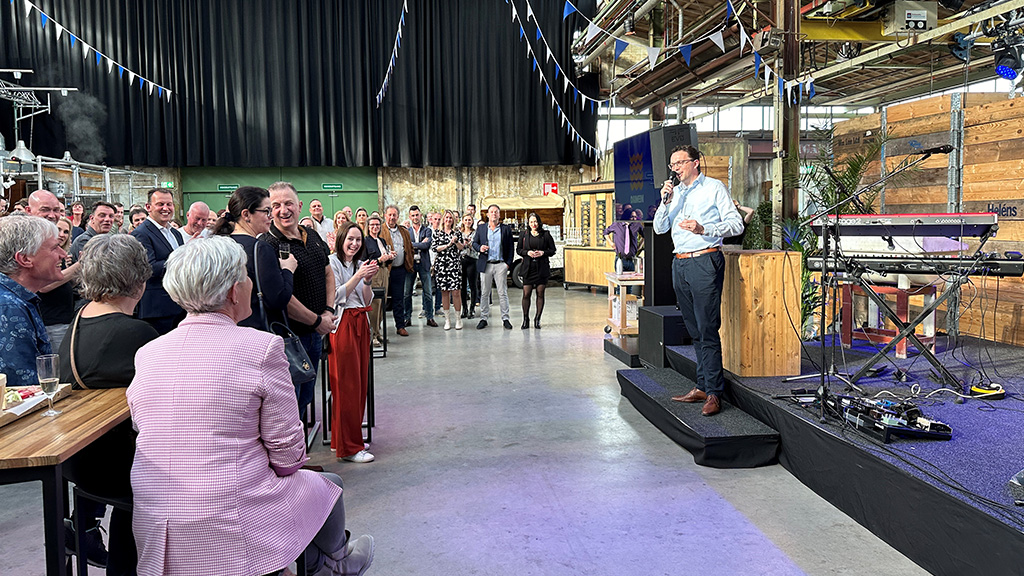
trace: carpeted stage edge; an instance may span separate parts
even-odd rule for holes
[[[820,424],[817,411],[782,400],[773,400],[770,395],[787,393],[791,387],[816,388],[819,379],[784,384],[781,378],[740,378],[728,373],[727,400],[779,432],[782,442],[779,462],[808,487],[928,571],[938,575],[1024,574],[1024,514],[1013,506],[1013,500],[1004,483],[1024,466],[1024,445],[1019,436],[1024,427],[1024,405],[1017,394],[1024,378],[1024,357],[1019,348],[963,338],[957,350],[939,357],[948,368],[954,359],[987,359],[986,375],[1005,386],[1011,398],[986,404],[974,399],[958,405],[946,394],[937,402],[918,402],[925,415],[954,426],[952,441],[898,439],[887,446],[832,419]],[[895,365],[875,378],[864,378],[858,383],[869,396],[883,389],[905,394],[914,381],[927,392],[940,387],[928,378],[929,365],[922,359],[892,361],[910,374],[913,382],[898,385],[892,377]],[[665,348],[672,367],[687,378],[696,376],[692,345]],[[873,349],[846,350],[845,365],[838,365],[840,371],[853,373]],[[807,346],[804,373],[817,372],[808,359],[820,357],[820,346]],[[970,381],[976,371],[957,362],[953,373]],[[958,491],[935,477],[964,488]],[[993,375],[996,365],[1001,377]]]

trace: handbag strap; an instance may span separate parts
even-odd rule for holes
[[[253,258],[255,282],[259,307],[259,311],[263,324],[268,332],[272,332],[266,313],[260,279],[258,263],[259,259],[258,253],[260,241],[257,238],[253,248]]]
[[[79,386],[84,389],[88,389],[88,387],[81,378],[76,365],[76,338],[78,325],[84,306],[77,311],[77,313],[73,321],[71,329],[70,352],[70,362],[74,378]]]

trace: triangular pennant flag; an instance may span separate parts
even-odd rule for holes
[[[617,39],[616,38],[615,43],[614,59],[618,60],[618,58],[628,45],[625,41]]]
[[[754,52],[755,73],[753,77],[758,78],[759,76],[762,60],[760,53]]]
[[[517,11],[515,5],[516,4],[511,4],[511,15],[512,21],[514,21],[518,18]]]
[[[568,76],[563,76],[563,92],[567,90],[568,89],[569,81]]]
[[[70,42],[70,43],[73,48],[77,39],[76,36],[70,33],[69,32]]]
[[[814,82],[813,78],[808,81],[809,86],[808,91],[808,99],[812,99],[815,95],[815,91]]]
[[[564,128],[566,120],[566,119],[567,118],[563,115],[561,119],[561,124]]]
[[[524,28],[521,25],[520,27],[520,39],[523,39],[525,32]]]
[[[115,63],[113,60],[108,59],[108,74],[112,72],[113,67]]]
[[[555,74],[554,79],[557,81],[560,72],[560,68],[556,61],[555,68]]]
[[[649,67],[653,70],[661,51],[661,47],[649,47],[647,48]]]
[[[688,45],[681,45],[678,49],[687,66],[691,65],[690,64],[691,54],[691,45],[687,44]]]
[[[26,0],[24,10],[25,8],[25,17],[28,18],[31,14],[31,12],[34,7],[32,3],[27,1]]]
[[[151,82],[149,85],[148,95],[152,95],[153,90],[154,88],[154,86]]]
[[[770,77],[772,72],[770,67],[766,65],[764,69],[765,73],[764,75],[765,89],[765,94],[769,93],[770,89]]]
[[[169,103],[171,96],[171,92],[168,88],[168,90],[165,90],[167,100]]]
[[[749,41],[749,39],[741,21],[737,20],[739,27],[740,51],[741,55],[746,45]]]
[[[544,85],[545,91],[545,95],[548,95],[549,93],[549,86],[546,82]]]
[[[536,59],[534,59],[532,60],[533,64],[533,71],[536,71],[537,69],[537,63]]]
[[[595,114],[595,105],[593,99],[590,106],[592,115],[594,112]]]
[[[129,71],[129,86],[131,86],[134,82],[136,75],[133,71]]]
[[[553,110],[557,105],[557,102],[553,94],[552,95],[552,106]]]
[[[162,87],[158,87],[158,97],[162,97],[164,89]]]
[[[40,11],[40,14],[41,28],[45,29],[45,26],[48,20],[48,16],[44,13]]]
[[[567,0],[564,7],[563,14],[563,20],[565,20],[568,16],[577,11],[576,9],[569,0]]]
[[[96,64],[99,65],[101,62],[102,58],[102,54],[97,51],[95,51],[96,60]]]
[[[83,59],[84,59],[88,58],[91,48],[84,42],[82,42],[83,50]]]
[[[119,78],[123,78],[123,77],[125,70],[123,66],[118,65],[119,71]]]
[[[64,31],[64,27],[59,24],[60,23],[54,22],[54,24],[56,31],[56,39],[59,41]]]
[[[709,39],[725,53],[725,49],[723,35],[721,30],[720,30],[710,35]]]
[[[801,100],[803,91],[803,83],[797,82],[797,87],[795,91],[794,98],[794,104],[798,103]]]
[[[586,43],[589,43],[596,35],[603,30],[595,24],[591,22],[588,26],[586,37]]]
[[[727,12],[727,18],[731,18],[733,16],[734,12],[733,7],[730,1],[728,0],[727,0],[726,4]]]
[[[545,44],[546,60],[546,61],[550,61],[552,57],[552,54],[550,48],[548,48]]]
[[[538,25],[536,32],[535,38],[536,40],[540,40],[541,36],[541,30],[539,26]]]
[[[792,102],[793,98],[792,96],[793,82],[791,81],[786,81],[784,87],[785,93],[785,97],[788,102]]]
[[[573,101],[574,103],[577,101],[579,94],[579,93],[576,87],[574,86]]]
[[[140,77],[139,86],[140,84],[140,90],[143,90],[145,87],[146,80],[144,78]]]
[[[780,98],[784,98],[784,81],[781,76],[777,76],[777,94]]]
[[[527,21],[531,20],[534,16],[532,8],[532,6],[528,1],[527,6]]]

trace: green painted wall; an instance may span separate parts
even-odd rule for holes
[[[325,215],[330,217],[345,206],[350,206],[354,211],[360,206],[371,212],[378,209],[377,170],[372,167],[342,168],[334,167],[282,168],[227,168],[205,167],[201,168],[181,168],[181,186],[184,210],[195,201],[203,201],[216,211],[225,207],[232,192],[218,190],[218,186],[255,186],[266,187],[277,181],[290,181],[299,192],[300,199],[303,203],[302,215],[308,215],[309,202],[317,198],[323,203]],[[341,190],[324,190],[324,185],[341,185]]]

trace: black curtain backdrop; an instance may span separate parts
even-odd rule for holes
[[[573,104],[572,87],[563,95],[561,77],[555,82],[555,62],[573,71],[569,45],[574,31],[586,29],[586,20],[576,13],[562,21],[563,0],[531,0],[536,20],[527,22],[527,0],[513,0],[526,32],[522,40],[508,0],[410,0],[398,61],[381,107],[374,101],[389,61],[401,13],[402,0],[34,0],[34,4],[68,29],[59,41],[51,21],[42,29],[38,10],[25,18],[24,0],[0,1],[0,68],[27,68],[36,71],[19,82],[27,86],[69,85],[81,90],[66,97],[52,95],[57,112],[20,123],[23,136],[36,154],[59,157],[68,149],[77,159],[117,165],[185,166],[492,166],[594,163],[594,159],[568,136],[525,50],[528,41],[563,110],[586,141],[596,145],[596,113]],[[169,101],[129,83],[91,55],[85,60],[80,42],[71,48],[68,31],[134,72],[174,91]],[[9,102],[0,102],[0,131],[11,141],[14,112]],[[570,77],[585,94],[597,97],[597,76]],[[537,21],[554,53],[550,61],[536,35]],[[593,15],[595,0],[573,1],[584,14]]]

